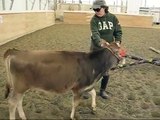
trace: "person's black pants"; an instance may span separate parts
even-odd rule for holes
[[[101,81],[101,83],[100,90],[101,90],[105,91],[109,80],[109,75],[105,75],[105,77],[104,75]]]

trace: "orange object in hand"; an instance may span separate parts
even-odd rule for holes
[[[119,50],[119,54],[121,57],[125,57],[126,55],[126,50],[121,48]]]

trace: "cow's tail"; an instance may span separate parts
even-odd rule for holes
[[[10,69],[11,71],[10,66],[12,56],[13,58],[12,54],[9,53],[13,50],[11,49],[10,49],[6,51],[4,55],[5,66],[6,68],[7,78],[6,85],[5,98],[8,98],[11,91],[14,87],[14,86],[13,82],[11,73]]]
[[[13,87],[13,83],[12,82],[14,81],[11,81],[11,75],[10,68],[10,64],[11,56],[10,55],[6,57],[5,60],[6,71],[7,75],[6,88],[5,94],[5,98],[8,98],[10,91],[11,93],[11,88]]]

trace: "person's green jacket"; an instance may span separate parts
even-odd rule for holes
[[[122,35],[122,31],[121,26],[117,18],[114,14],[108,13],[106,13],[103,17],[99,17],[95,15],[92,18],[90,22],[91,38],[91,49],[97,49],[101,48],[99,43],[102,39],[110,43],[114,41],[118,41],[121,42]]]

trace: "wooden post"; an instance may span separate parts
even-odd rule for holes
[[[7,9],[5,7],[5,0],[2,0],[2,4],[3,10]]]
[[[31,10],[33,10],[35,4],[35,0],[32,2],[32,5]]]
[[[14,1],[15,0],[11,0],[10,9],[8,10],[12,10],[13,5]]]
[[[41,10],[41,2],[43,1],[39,0],[39,10]]]
[[[26,10],[28,10],[28,0],[26,0]]]
[[[57,5],[58,3],[57,2],[59,1],[55,0],[54,1],[54,8],[55,12],[57,9]]]
[[[152,47],[149,47],[149,49],[159,54],[160,54],[160,50],[158,50]]]

